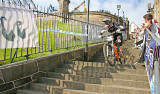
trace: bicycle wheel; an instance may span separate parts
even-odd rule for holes
[[[115,58],[114,52],[112,52],[113,49],[111,45],[109,44],[104,44],[103,49],[104,56],[105,58],[105,62],[106,60],[108,64],[112,66],[116,65],[115,64],[116,59]]]
[[[126,59],[125,52],[128,51],[124,48],[120,54],[120,60],[119,60],[121,64],[125,64],[126,63]]]

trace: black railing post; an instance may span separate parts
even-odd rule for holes
[[[17,47],[13,57],[11,61],[12,64],[14,60],[16,55],[17,55],[18,51],[18,49]]]
[[[84,56],[84,60],[87,61],[88,59],[88,38],[89,26],[89,14],[90,8],[89,10],[90,6],[90,0],[88,0],[88,5],[87,18],[87,30],[86,43],[85,51]]]

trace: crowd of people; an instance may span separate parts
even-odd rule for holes
[[[141,27],[142,28],[136,28],[136,32],[133,33],[136,35],[136,43],[135,43],[137,47],[141,48],[141,53],[140,57],[135,64],[142,63],[144,62],[146,44],[146,31],[148,30],[158,38],[160,39],[160,29],[158,25],[158,22],[154,19],[153,18],[152,14],[147,14],[143,16],[144,20],[144,22]],[[102,35],[106,32],[115,32],[119,27],[120,29],[120,24],[119,26],[116,22],[112,22],[112,19],[110,18],[105,18],[103,21],[105,24],[104,30],[102,30],[101,35]],[[115,37],[114,38],[115,40],[113,41],[117,40],[117,37],[119,36],[123,37],[121,33],[114,33],[119,35],[113,36]]]

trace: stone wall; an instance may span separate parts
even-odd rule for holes
[[[159,27],[160,25],[160,0],[155,0],[154,3],[154,17],[159,23]]]
[[[0,94],[15,94],[15,88],[19,88],[21,86],[25,86],[27,83],[35,81],[37,78],[43,75],[45,75],[46,72],[52,71],[58,66],[71,61],[74,60],[82,60],[84,57],[84,48],[80,48],[80,49],[73,50],[61,53],[53,54],[52,54],[38,58],[37,58],[33,60],[25,61],[13,64],[2,66],[0,68]],[[103,43],[95,45],[89,47],[89,54],[88,59],[92,59],[92,58],[95,54],[101,50],[102,50],[103,44]],[[7,90],[9,91],[6,91]],[[4,92],[5,91],[7,92]],[[9,93],[10,92],[12,93]]]
[[[106,12],[100,12],[92,11],[94,12],[90,12],[90,22],[93,23],[104,25],[104,23],[102,22],[104,18],[109,17],[110,17],[114,20],[112,21],[117,21],[118,17],[117,19],[117,16]],[[73,18],[83,20],[81,21],[86,21],[87,19],[87,13],[83,12],[76,12],[71,14]],[[122,18],[120,16],[120,22],[122,25],[123,21]]]

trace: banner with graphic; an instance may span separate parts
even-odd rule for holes
[[[0,49],[9,48],[23,48],[32,47],[36,47],[36,46],[38,42],[38,33],[36,25],[36,22],[34,18],[35,18],[32,10],[29,10],[19,6],[17,6],[10,4],[1,3],[0,6]]]
[[[146,45],[145,58],[145,62],[147,69],[147,73],[149,77],[149,81],[151,82],[153,74],[154,59],[154,57],[156,44],[155,40],[153,38],[150,34],[149,35],[147,31],[146,33]]]

